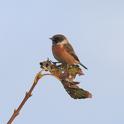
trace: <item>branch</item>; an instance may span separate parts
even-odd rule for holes
[[[77,75],[84,75],[83,71],[80,69],[78,65],[72,65],[72,66],[60,64],[61,65],[57,65],[53,62],[49,60],[45,61],[40,63],[41,67],[42,70],[36,74],[34,81],[29,91],[27,92],[26,92],[25,96],[20,104],[17,109],[15,109],[10,119],[7,123],[8,124],[12,124],[12,123],[17,116],[18,116],[20,111],[26,102],[32,95],[32,93],[39,80],[40,79],[44,76],[47,75],[51,75],[55,77],[60,81],[67,92],[72,98],[77,99],[91,98],[92,96],[92,94],[87,91],[83,89],[78,86],[79,82],[74,81],[74,79],[75,79]],[[45,73],[46,72],[48,73]]]
[[[40,72],[36,74],[34,81],[29,91],[27,92],[26,93],[24,98],[20,104],[17,109],[15,109],[10,119],[7,123],[8,124],[12,124],[13,120],[17,117],[15,116],[18,116],[20,111],[28,99],[32,96],[32,92],[37,84],[40,78],[48,74],[41,74],[41,70]]]

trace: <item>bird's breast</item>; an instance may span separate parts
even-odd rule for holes
[[[76,61],[74,57],[65,49],[63,45],[53,45],[52,47],[52,51],[55,58],[56,59],[60,62],[70,64],[76,64],[80,62]]]
[[[54,56],[57,60],[62,61],[60,59],[63,54],[64,50],[64,47],[61,45],[53,45],[52,47],[52,51]]]

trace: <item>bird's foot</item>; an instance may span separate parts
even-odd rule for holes
[[[55,65],[56,65],[61,62],[51,62]]]

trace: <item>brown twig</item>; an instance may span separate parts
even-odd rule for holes
[[[26,93],[24,98],[20,104],[17,109],[15,109],[10,119],[7,123],[8,124],[12,124],[12,123],[17,116],[18,116],[20,111],[28,99],[32,96],[32,92],[37,84],[39,80],[40,79],[44,76],[47,75],[51,75],[57,78],[62,84],[67,92],[72,98],[76,99],[80,99],[91,98],[92,96],[92,94],[87,91],[83,89],[78,86],[79,82],[75,82],[74,80],[77,74],[78,75],[82,75],[84,74],[80,68],[76,65],[68,67],[68,66],[62,64],[58,66],[53,63],[51,62],[53,61],[48,60],[40,63],[42,70],[41,72],[40,70],[40,72],[36,74],[34,81],[29,91],[27,92]],[[42,73],[42,71],[46,71],[50,73],[45,74],[47,73]]]
[[[32,96],[32,92],[35,87],[37,84],[40,78],[48,74],[41,74],[41,70],[40,72],[36,74],[34,81],[29,91],[27,92],[26,93],[24,98],[20,104],[17,109],[15,109],[10,119],[7,123],[8,124],[12,124],[12,123],[17,116],[18,116],[20,111],[28,99]]]

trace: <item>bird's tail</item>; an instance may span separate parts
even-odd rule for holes
[[[89,69],[81,63],[79,63],[80,65],[86,69]]]

